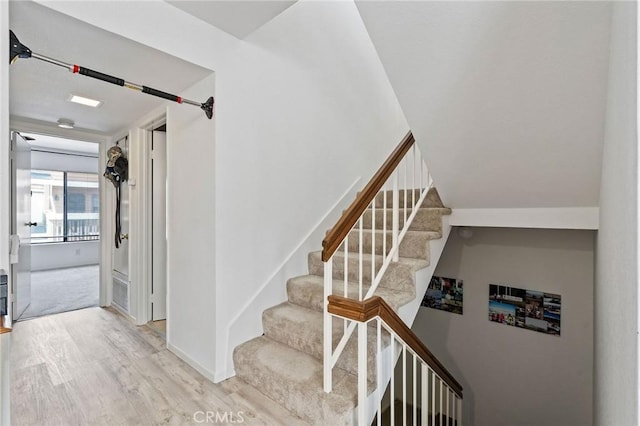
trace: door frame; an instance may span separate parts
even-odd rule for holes
[[[18,118],[10,118],[10,131],[39,134],[45,136],[51,136],[80,141],[97,143],[99,146],[99,165],[98,174],[101,175],[101,168],[106,162],[106,147],[111,139],[104,135],[75,129],[71,130],[53,127],[44,123],[35,122],[30,120],[22,120]],[[110,256],[105,256],[109,259],[106,265],[104,253],[110,253],[110,247],[104,236],[111,235],[113,231],[110,227],[112,221],[109,221],[103,208],[101,208],[99,214],[101,236],[100,234],[99,255],[100,262],[99,267],[99,306],[104,307],[110,305],[112,294],[110,262]],[[99,197],[101,205],[106,205],[107,199],[107,191],[105,190],[104,179],[99,179]],[[12,188],[8,196],[12,196]],[[108,244],[105,250],[105,243]]]
[[[144,125],[130,132],[131,141],[130,148],[136,152],[131,151],[131,158],[137,158],[136,164],[129,163],[130,169],[130,175],[134,180],[130,185],[136,188],[132,193],[130,217],[130,230],[138,230],[138,232],[132,232],[129,237],[130,253],[131,306],[134,310],[130,312],[135,319],[136,325],[143,325],[152,320],[151,315],[152,257],[152,181],[151,158],[152,136],[153,130],[167,123],[166,112]],[[169,311],[167,302],[167,325],[169,322]],[[169,143],[169,138],[167,134],[167,146]],[[167,327],[167,342],[169,327]]]
[[[32,230],[29,227],[29,239],[26,241],[22,241],[19,236],[20,220],[18,216],[18,200],[17,196],[18,176],[18,171],[21,170],[17,164],[17,156],[20,151],[17,146],[20,140],[27,145],[29,154],[29,167],[28,172],[31,173],[31,147],[28,140],[22,136],[19,131],[10,131],[10,183],[10,236],[16,235],[19,241],[17,249],[18,253],[18,263],[10,263],[8,272],[11,277],[10,284],[7,289],[7,312],[12,323],[18,321],[26,311],[31,303],[31,267],[30,263],[31,259],[30,251],[31,241],[30,235]],[[25,267],[25,255],[27,255],[29,282],[28,286],[29,290],[29,303],[20,311],[18,311],[18,290],[19,276],[27,271],[20,269]],[[31,212],[29,212],[29,222],[31,222]],[[23,245],[28,247],[22,250]],[[29,199],[29,211],[31,201]]]

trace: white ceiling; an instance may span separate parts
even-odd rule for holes
[[[227,1],[166,1],[174,6],[238,38],[242,39],[281,13],[296,2],[294,1],[269,0],[257,1],[247,1],[243,0]]]
[[[21,41],[34,52],[66,62],[75,64],[180,96],[180,91],[209,75],[211,71],[142,45],[120,36],[97,28],[29,1],[11,1],[10,6],[10,27]],[[67,71],[63,68],[31,58],[19,60],[10,67],[10,113],[12,117],[43,121],[55,124],[60,117],[75,120],[76,128],[111,134],[127,126],[133,121],[168,101]],[[91,108],[66,101],[71,93],[103,101],[103,105],[97,108]],[[193,101],[204,102],[212,93],[202,93],[201,98]],[[184,108],[196,108],[185,104]]]
[[[449,206],[474,208],[561,207],[598,206],[608,70],[611,5],[606,2],[380,2],[358,1],[357,6],[409,123],[423,151],[443,199]]]

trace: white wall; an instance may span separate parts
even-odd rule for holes
[[[603,126],[605,112],[609,30],[611,2],[439,1],[377,1],[357,0],[357,4],[420,147],[426,154],[427,162],[445,205],[454,208],[523,208],[592,207],[598,205]]]
[[[636,64],[637,32],[636,2],[631,2],[614,3],[613,10],[607,113],[602,164],[602,178],[600,190],[600,224],[597,243],[595,306],[595,378],[594,421],[601,425],[634,425],[639,423],[638,402],[638,284],[637,232],[638,228],[637,192],[638,188],[637,137],[637,68]]]
[[[181,336],[170,329],[170,340],[181,339],[182,354],[207,369],[215,367],[218,379],[229,375],[231,347],[227,345],[229,322],[289,255],[358,177],[367,180],[405,134],[407,125],[354,4],[304,1],[297,3],[242,42],[162,2],[134,2],[123,16],[120,9],[106,2],[52,2],[44,5],[215,71],[216,75],[215,141],[209,138],[215,130],[196,131],[195,142],[169,148],[168,173],[175,179],[179,197],[189,205],[176,204],[168,220],[176,222],[178,213],[195,222],[171,225],[189,234],[172,236],[169,242],[170,292],[172,299],[181,281],[188,282],[180,291],[180,311],[170,303],[169,318],[183,318]],[[187,193],[187,181],[204,194],[203,200]],[[306,258],[302,255],[292,273],[304,273]],[[194,242],[187,235],[216,236],[205,246],[198,236]],[[205,100],[209,94],[199,90],[192,98]],[[202,248],[202,255],[192,256],[193,248]],[[215,336],[215,346],[208,343],[210,336]],[[199,111],[193,120],[204,120]],[[215,322],[209,320],[210,312],[215,313]],[[174,132],[168,124],[168,138]],[[186,275],[173,270],[178,266]],[[192,177],[205,178],[200,183]]]
[[[10,222],[10,179],[9,156],[10,152],[9,121],[9,62],[0,60],[0,268],[9,273],[9,242]],[[8,357],[10,336],[4,335],[0,342],[0,377],[0,425],[10,425],[9,361]],[[0,1],[0,56],[6,59],[9,55],[9,2]]]
[[[593,423],[591,409],[593,390],[593,335],[594,231],[491,228],[472,228],[474,233],[471,239],[463,241],[453,229],[434,275],[462,279],[464,283],[463,316],[422,307],[411,328],[462,385],[464,394],[463,407],[463,424],[505,426],[534,425],[589,425]],[[488,321],[488,300],[489,284],[499,284],[554,293],[562,296],[560,337],[495,323]]]
[[[99,173],[98,157],[91,157],[84,155],[72,155],[48,152],[44,152],[37,148],[33,148],[31,156],[31,165],[32,169],[78,172],[91,173]]]
[[[215,137],[216,121],[207,119],[200,109],[171,104],[167,112],[167,263],[167,289],[168,299],[167,314],[168,322],[167,339],[170,349],[185,357],[209,378],[213,378],[216,335],[216,318],[215,314],[216,298],[215,276],[217,263],[215,242],[216,234],[215,198],[216,192],[215,160],[216,148]],[[215,75],[212,74],[184,92],[184,97],[191,99],[206,98],[215,94]]]
[[[217,89],[219,103],[216,176],[217,323],[216,370],[220,378],[231,373],[231,347],[226,347],[229,321],[321,219],[359,176],[363,186],[409,129],[356,9],[353,3],[301,1],[297,3],[247,38],[231,64],[233,74],[218,72]],[[292,275],[307,273],[306,254],[297,258],[297,267],[289,268]],[[233,330],[236,338],[257,336],[246,330]],[[260,314],[263,307],[257,307],[254,324],[261,324]],[[319,238],[315,243],[316,250],[322,248]]]
[[[36,271],[99,264],[100,260],[100,241],[79,241],[70,243],[32,244],[31,249],[31,270]]]

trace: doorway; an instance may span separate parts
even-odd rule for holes
[[[33,133],[14,132],[12,139],[12,248],[18,256],[13,256],[13,320],[20,320],[85,308],[99,305],[100,283],[99,277],[100,269],[100,222],[99,215],[100,207],[98,165],[98,144]]]

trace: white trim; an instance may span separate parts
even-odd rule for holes
[[[150,203],[149,176],[150,160],[150,135],[147,130],[139,127],[130,130],[129,159],[130,180],[129,231],[129,269],[131,304],[130,309],[131,313],[136,319],[137,325],[143,325],[149,321],[150,255],[151,248],[149,235],[150,227],[148,220]],[[135,181],[135,186],[131,185]]]
[[[593,230],[599,229],[599,207],[561,207],[559,208],[454,208],[450,217],[450,226],[507,227],[516,228],[574,229]]]
[[[172,344],[168,343],[166,348],[173,353],[186,363],[212,382],[216,382],[214,373],[197,362],[190,357],[183,351]],[[225,380],[223,378],[218,381]],[[232,372],[235,374],[235,371]]]
[[[230,369],[225,371],[219,372],[214,375],[214,379],[213,382],[215,383],[219,383],[227,379],[236,375],[236,372],[234,368],[230,368]]]
[[[638,58],[640,58],[640,34],[638,31],[640,20],[640,8],[636,3],[635,31],[636,33],[636,61],[635,65],[636,75],[636,127],[635,131],[636,143],[636,212],[636,225],[633,231],[636,244],[636,271],[635,269],[636,278],[635,289],[640,288],[638,278],[640,263],[640,241],[639,237],[640,211],[640,174],[637,169],[640,168],[640,149],[638,149],[638,130],[640,127],[640,115],[638,112],[638,105],[640,102],[640,95],[637,89],[640,84],[640,72],[638,68]],[[636,339],[636,354],[637,358],[636,365],[636,394],[637,398],[636,413],[636,421],[640,422],[640,291],[636,290],[636,316],[637,320]]]

